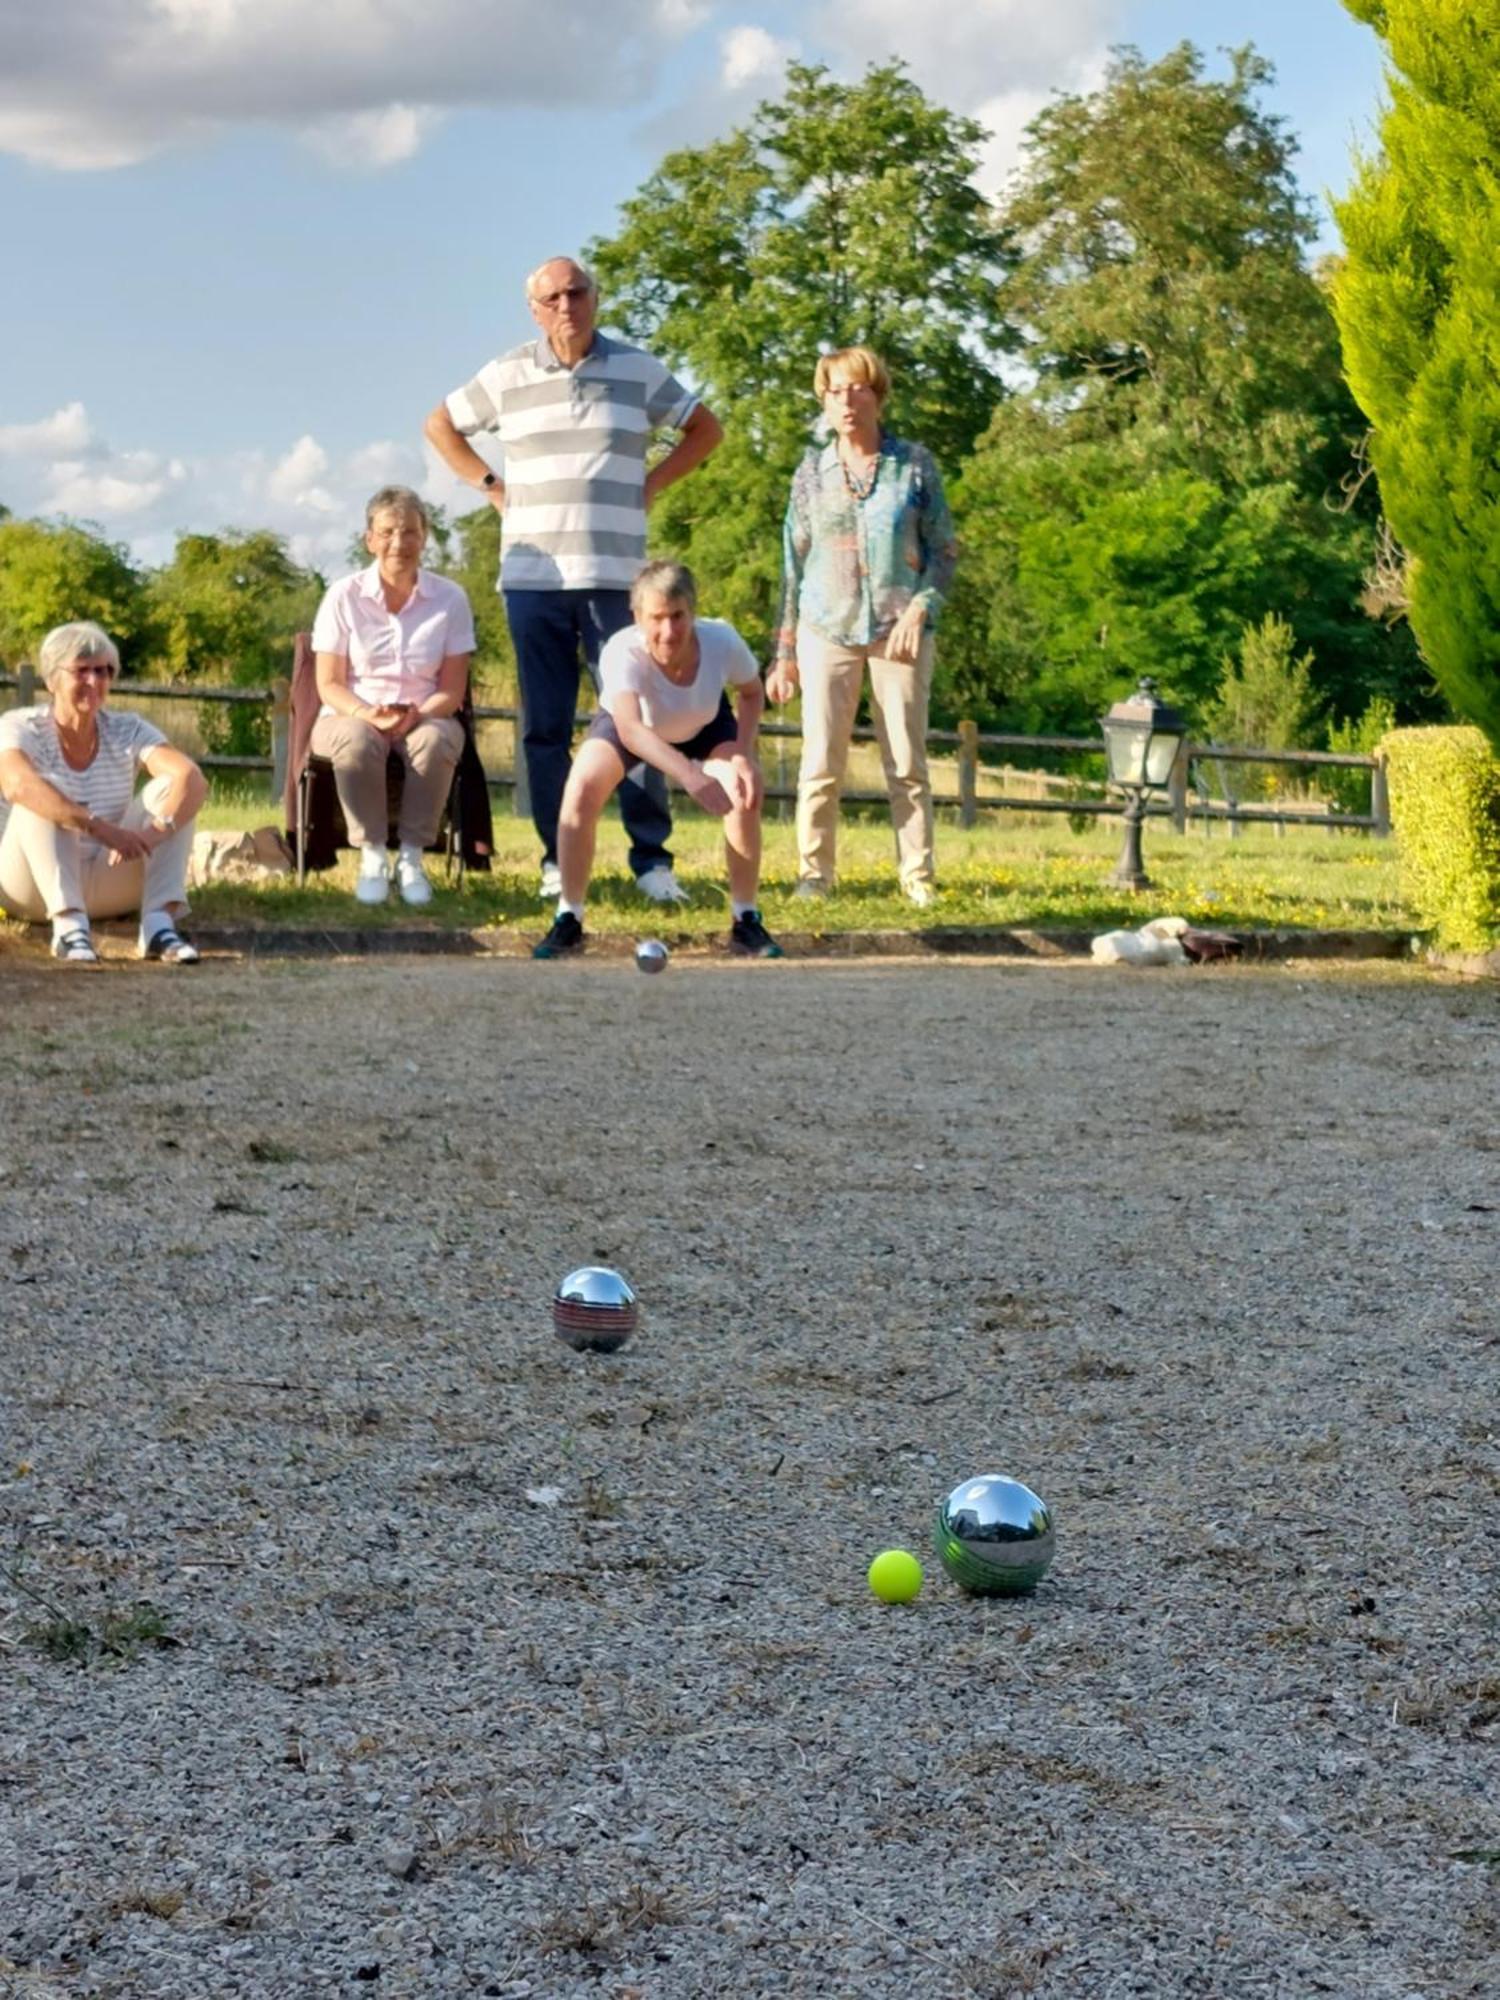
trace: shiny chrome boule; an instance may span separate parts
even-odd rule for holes
[[[638,943],[635,950],[635,959],[638,969],[644,973],[653,974],[661,972],[668,962],[669,954],[667,946],[659,940],[647,939]]]
[[[1045,1574],[1055,1554],[1055,1524],[1047,1504],[1023,1483],[1001,1474],[975,1476],[956,1487],[939,1506],[934,1533],[935,1547],[947,1571],[964,1589],[981,1594],[1014,1595],[1032,1591]]]
[[[636,1330],[639,1317],[635,1293],[627,1281],[616,1271],[607,1267],[579,1267],[560,1282],[553,1300],[553,1323],[557,1338],[576,1350],[612,1351],[622,1346]]]

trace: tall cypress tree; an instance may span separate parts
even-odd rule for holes
[[[1350,386],[1373,426],[1371,451],[1389,520],[1410,555],[1411,621],[1431,670],[1455,708],[1474,720],[1500,749],[1500,0],[1343,0],[1348,10],[1382,36],[1390,59],[1390,102],[1381,122],[1382,154],[1362,162],[1352,193],[1336,207],[1348,251],[1333,296]]]

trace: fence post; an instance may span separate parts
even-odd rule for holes
[[[28,661],[22,661],[17,670],[17,691],[16,706],[24,708],[35,704],[36,698],[36,674],[34,664]]]
[[[272,802],[279,802],[285,791],[289,752],[291,705],[291,680],[287,677],[277,676],[270,681],[271,703],[270,732],[272,767],[270,783]]]
[[[958,766],[959,822],[961,827],[972,828],[977,823],[978,757],[978,722],[965,718],[958,723]]]
[[[513,729],[513,769],[512,810],[515,817],[529,820],[531,816],[529,778],[524,751],[524,738],[525,724],[523,699],[518,682]]]
[[[1371,776],[1371,816],[1376,822],[1374,830],[1378,836],[1389,837],[1392,831],[1390,813],[1387,767],[1384,755],[1377,752]]]
[[[1186,834],[1188,825],[1187,801],[1190,746],[1185,737],[1179,745],[1168,783],[1168,797],[1174,831],[1180,835]]]

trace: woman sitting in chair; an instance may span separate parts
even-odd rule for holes
[[[471,608],[461,586],[419,567],[430,524],[425,505],[411,489],[388,485],[367,503],[365,545],[375,559],[369,567],[330,586],[317,613],[312,635],[321,708],[309,742],[313,753],[329,760],[352,844],[361,850],[355,896],[366,905],[385,902],[389,887],[387,759],[393,749],[405,763],[399,815],[396,881],[404,903],[421,906],[432,898],[421,855],[435,838],[464,739],[457,714],[462,705],[475,641]]]
[[[89,621],[59,625],[42,641],[37,664],[51,702],[0,716],[0,792],[11,808],[0,841],[0,901],[11,915],[35,921],[51,918],[53,956],[77,966],[100,963],[89,920],[140,913],[139,956],[175,965],[196,964],[199,952],[177,927],[187,909],[186,874],[197,814],[208,790],[199,767],[142,716],[107,707],[110,685],[120,669],[119,651],[101,627]],[[136,777],[143,768],[150,781],[136,798]]]

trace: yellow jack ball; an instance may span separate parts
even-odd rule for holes
[[[888,1603],[906,1603],[916,1598],[923,1584],[923,1572],[920,1564],[912,1554],[903,1549],[890,1549],[878,1554],[870,1564],[868,1572],[869,1587],[878,1598]]]

